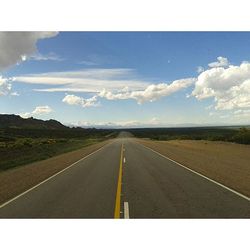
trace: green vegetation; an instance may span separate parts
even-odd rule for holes
[[[244,144],[250,144],[250,128],[228,127],[203,127],[197,128],[152,128],[136,129],[132,129],[126,130],[131,133],[136,137],[143,138],[149,138],[155,140],[186,140],[184,139],[191,140],[200,140],[219,141],[223,141],[239,143]]]
[[[31,129],[9,128],[0,129],[0,171],[37,161],[78,149],[91,144],[115,137],[117,134],[110,130],[85,129],[79,128],[53,129]]]
[[[244,127],[242,128],[240,128],[234,136],[233,136],[231,141],[243,144],[250,144],[250,131],[249,127],[248,129]]]
[[[0,115],[0,171],[8,169],[44,159],[81,148],[85,146],[111,138],[115,137],[123,130],[105,129],[96,129],[70,128],[65,126],[59,122],[54,120],[45,121],[32,118],[24,119],[16,115]],[[127,129],[125,131],[132,133],[135,137],[144,138],[149,138],[155,140],[167,140],[182,139],[198,140],[225,141],[246,144],[250,144],[250,127],[243,128],[235,127],[197,127],[195,128],[149,128]]]

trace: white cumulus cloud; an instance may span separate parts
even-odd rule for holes
[[[33,84],[45,85],[45,88],[34,89],[35,91],[48,92],[82,92],[95,93],[95,95],[110,100],[134,99],[139,103],[143,103],[149,101],[154,101],[162,97],[167,96],[180,90],[189,87],[195,82],[196,78],[179,79],[168,84],[166,83],[161,83],[157,84],[143,80],[138,80],[134,74],[135,73],[133,69],[120,68],[110,69],[104,69],[101,68],[97,69],[86,69],[78,71],[60,72],[55,72],[17,76],[14,79],[15,82],[20,82],[28,84]],[[75,102],[82,103],[78,98]]]
[[[48,106],[40,106],[36,107],[34,111],[31,113],[34,114],[38,115],[51,113],[53,110]]]
[[[217,60],[216,62],[212,62],[207,65],[211,68],[222,67],[227,67],[229,64],[229,62],[227,58],[220,56],[216,58],[218,59]]]
[[[15,92],[10,93],[11,96],[20,96],[20,94],[19,93],[15,91]]]
[[[51,108],[47,105],[45,106],[38,106],[31,112],[21,113],[20,116],[24,118],[26,118],[30,117],[34,115],[39,115],[37,116],[42,115],[48,114],[52,112],[53,112],[52,108]]]
[[[202,66],[198,66],[197,69],[197,73],[200,73],[204,71],[204,68]]]
[[[37,40],[53,37],[57,35],[59,33],[55,32],[0,32],[0,70],[2,70],[8,68],[8,67],[16,64],[26,60],[29,56],[36,52],[37,48],[36,47]]]
[[[131,93],[131,97],[137,100],[138,103],[142,103],[147,101],[151,101],[151,102],[161,98],[161,97],[168,96],[174,93],[186,88],[190,86],[194,83],[196,79],[194,78],[188,78],[184,79],[176,80],[169,84],[163,83],[157,84],[153,84],[149,86],[144,90],[139,91],[135,91]]]
[[[137,90],[133,91],[125,90],[115,93],[110,92],[112,91],[106,91],[105,89],[99,93],[99,97],[105,98],[109,100],[136,99],[137,103],[141,104],[148,101],[152,102],[161,98],[165,96],[168,96],[176,92],[186,88],[190,86],[195,82],[196,78],[188,78],[184,79],[176,80],[169,84],[164,83],[156,84],[152,84],[146,87],[145,89],[141,90]]]
[[[63,99],[62,101],[67,104],[72,105],[78,105],[84,107],[82,108],[93,107],[99,106],[99,103],[97,101],[97,96],[94,96],[90,98],[84,98],[74,95],[66,95]]]
[[[216,102],[215,108],[219,110],[228,110],[233,109],[246,108],[250,107],[250,63],[244,62],[237,66],[231,65],[227,68],[220,67],[216,68],[212,68],[205,71],[201,73],[195,83],[195,87],[192,93],[197,99],[214,98],[215,104]]]
[[[5,78],[3,78],[0,74],[0,96],[7,95],[11,92],[11,87],[12,87],[10,82],[9,79]]]

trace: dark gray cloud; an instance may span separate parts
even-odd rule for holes
[[[56,36],[59,32],[0,32],[0,71],[1,71],[24,60],[37,51],[36,44],[39,39],[43,39],[52,37]]]

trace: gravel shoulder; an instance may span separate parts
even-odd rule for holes
[[[146,139],[137,139],[138,142],[192,169],[231,188],[249,197],[250,197],[250,145],[245,145],[223,142],[204,141],[184,140],[160,141],[154,141]]]
[[[97,150],[106,144],[108,144],[112,140],[107,140],[102,142],[90,145],[78,150],[70,152],[60,155],[41,161],[33,163],[23,166],[1,172],[0,173],[0,204],[16,196],[39,183],[56,173],[62,170],[80,159]]]

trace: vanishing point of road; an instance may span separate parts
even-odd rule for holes
[[[198,174],[187,169],[137,142],[134,138],[123,132],[119,137],[110,143],[57,174],[0,206],[0,218],[250,218],[250,205],[249,198],[240,195]]]

